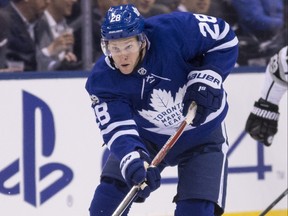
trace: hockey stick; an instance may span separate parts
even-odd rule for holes
[[[158,165],[164,158],[179,138],[183,132],[186,126],[190,124],[194,118],[195,116],[197,106],[195,102],[192,102],[192,103],[189,108],[188,112],[185,118],[176,131],[167,141],[157,154],[152,161],[150,165],[150,167],[154,167]],[[121,216],[122,214],[129,205],[134,199],[141,188],[145,187],[145,183],[144,183],[137,185],[133,186],[125,197],[119,205],[112,215],[113,216]]]
[[[282,198],[288,194],[288,188],[282,193],[281,193],[279,197],[276,198],[278,199],[275,199],[262,213],[258,216],[264,216],[278,203]]]

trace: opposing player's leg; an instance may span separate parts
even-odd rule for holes
[[[178,176],[179,178],[176,197],[174,198],[174,202],[176,202],[176,209],[175,213],[182,216],[191,215],[191,209],[198,208],[199,206],[199,214],[194,214],[198,216],[223,215],[225,204],[228,167],[226,155],[228,150],[228,146],[224,124],[210,133],[209,136],[205,137],[200,140],[201,145],[194,149],[189,156],[178,165]],[[210,213],[213,209],[213,214]]]
[[[108,158],[101,175],[101,182],[96,189],[89,209],[90,213],[90,216],[111,216],[115,210],[129,191],[130,190],[122,176],[119,166],[119,161],[112,154]],[[127,215],[130,207],[128,207],[123,214],[123,216]]]

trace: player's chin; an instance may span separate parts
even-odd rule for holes
[[[129,65],[125,66],[120,66],[119,69],[121,72],[122,73],[127,75],[132,73],[134,68]]]

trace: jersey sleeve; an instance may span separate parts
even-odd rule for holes
[[[88,78],[86,84],[86,89],[90,96],[92,103],[92,107],[94,111],[96,118],[96,122],[100,130],[104,142],[110,151],[120,160],[127,154],[131,152],[140,148],[147,151],[139,136],[137,126],[133,118],[133,114],[129,100],[118,90],[114,88],[117,84],[113,83],[113,78],[108,78],[109,71],[105,71],[102,73],[92,73]],[[97,71],[97,65],[95,69],[94,67],[94,72]]]
[[[288,46],[284,46],[278,53],[271,57],[269,64],[267,66],[265,74],[265,78],[261,93],[261,97],[266,100],[274,104],[278,105],[281,99],[287,90],[288,82],[288,68],[287,64],[288,58],[287,52],[288,50]]]
[[[214,17],[201,14],[184,13],[183,15],[179,17],[179,22],[176,26],[179,37],[182,41],[183,53],[184,58],[188,61],[192,61],[197,55],[201,60],[198,66],[197,70],[210,70],[217,73],[221,76],[224,82],[225,79],[234,67],[236,63],[238,55],[238,40],[234,32],[231,28],[229,24],[223,20],[219,18]]]

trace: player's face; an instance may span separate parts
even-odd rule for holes
[[[95,1],[97,5],[98,3],[99,8],[106,12],[111,6],[117,6],[123,4],[127,4],[128,2],[128,0],[97,0]]]
[[[54,8],[54,11],[57,11],[57,13],[62,15],[67,16],[71,15],[72,11],[73,4],[77,2],[77,0],[53,0],[52,2],[51,0],[50,6]]]
[[[144,13],[145,14],[149,12],[153,6],[155,2],[155,0],[130,0],[130,2],[136,6],[140,13]]]
[[[108,45],[108,49],[112,57],[117,68],[124,74],[128,74],[132,73],[138,62],[140,57],[141,42],[138,41],[136,37],[130,37],[132,38],[128,38],[117,40],[113,40],[109,41]]]
[[[50,3],[50,0],[31,0],[29,1],[30,7],[26,10],[30,10],[28,12],[30,15],[29,21],[32,22],[38,19],[42,16],[44,11]]]

